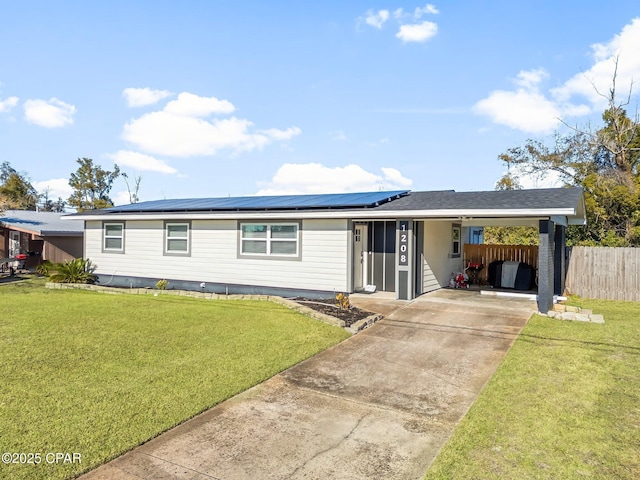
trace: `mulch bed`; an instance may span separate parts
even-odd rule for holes
[[[300,304],[320,312],[337,318],[344,321],[346,326],[348,327],[359,320],[369,317],[372,313],[352,306],[348,309],[342,309],[337,306],[334,298],[322,299],[314,299],[299,297],[291,299]]]

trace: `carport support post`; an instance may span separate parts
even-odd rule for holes
[[[413,221],[408,219],[396,220],[396,299],[409,300],[415,298],[415,290],[413,285],[414,277],[414,267],[415,263],[414,256]]]
[[[566,251],[566,226],[557,224],[555,226],[554,247],[554,293],[557,295],[561,295],[564,293],[566,270],[565,249]]]
[[[538,266],[538,308],[541,313],[546,313],[553,308],[554,284],[554,222],[550,220],[539,220],[539,243]]]

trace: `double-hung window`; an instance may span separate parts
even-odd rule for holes
[[[240,255],[246,255],[292,257],[297,257],[299,254],[299,242],[298,237],[299,223],[241,223],[240,228]]]
[[[165,254],[189,255],[190,251],[190,226],[189,222],[173,223],[166,222],[165,227]]]
[[[111,252],[124,253],[124,223],[103,223],[103,250],[106,252]]]

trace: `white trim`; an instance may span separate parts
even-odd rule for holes
[[[102,226],[102,251],[106,253],[124,253],[125,245],[125,221],[103,221]],[[121,227],[121,231],[120,235],[107,235],[107,225],[118,225]],[[107,248],[107,239],[120,239],[121,243],[120,248]]]
[[[190,222],[164,222],[164,254],[167,255],[190,256],[191,241],[190,243],[191,227]],[[169,237],[169,226],[186,226],[186,237]],[[171,240],[182,240],[186,241],[186,250],[172,250],[168,247]]]
[[[240,222],[239,229],[239,249],[238,253],[240,258],[255,257],[278,258],[298,258],[300,254],[300,243],[299,238],[300,224],[297,222],[266,222],[259,220]],[[291,238],[278,238],[272,236],[272,228],[275,226],[282,226],[295,227],[295,236]],[[265,237],[244,237],[243,225],[266,226]],[[245,241],[250,242],[257,242],[264,243],[265,249],[265,253],[243,252],[243,246]],[[290,254],[286,253],[273,253],[271,245],[279,243],[295,244],[295,252]]]
[[[234,219],[242,220],[271,219],[356,219],[360,220],[391,219],[407,217],[422,220],[432,218],[442,219],[451,218],[458,220],[462,219],[485,218],[506,218],[527,217],[576,216],[576,210],[569,208],[557,208],[553,209],[481,209],[475,210],[469,209],[461,210],[446,209],[430,210],[390,210],[380,211],[365,209],[360,210],[294,211],[290,212],[274,211],[246,211],[189,213],[185,212],[165,212],[125,214],[120,213],[112,214],[77,216],[71,217],[80,220],[122,221],[127,220],[152,220],[157,219],[167,220]],[[569,224],[574,224],[577,219],[569,219]]]

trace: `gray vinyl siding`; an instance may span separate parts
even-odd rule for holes
[[[318,220],[303,220],[300,232],[301,259],[295,261],[272,258],[238,258],[238,244],[237,219],[225,220],[191,220],[191,253],[189,257],[163,255],[164,243],[164,222],[160,220],[138,220],[126,222],[125,251],[123,255],[102,252],[102,222],[88,221],[86,228],[86,256],[96,264],[98,274],[171,279],[207,282],[318,290],[348,290],[348,253],[350,232],[347,227],[347,220],[338,219]]]

